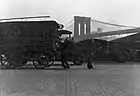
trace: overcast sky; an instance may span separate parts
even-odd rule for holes
[[[17,17],[30,16],[45,15],[49,15],[61,23],[65,25],[67,23],[76,15],[81,16],[89,16],[93,18],[91,19],[95,19],[108,22],[121,24],[135,26],[140,26],[140,0],[0,0],[0,18]]]

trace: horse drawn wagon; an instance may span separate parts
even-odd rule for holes
[[[24,21],[14,20],[17,19],[28,19],[28,16],[23,18],[2,19],[5,20],[10,20],[7,22],[0,22],[0,64],[5,68],[10,67],[15,68],[19,68],[25,65],[28,61],[32,61],[34,66],[37,68],[43,68],[52,66],[56,60],[62,61],[62,65],[65,69],[66,67],[68,68],[69,66],[67,62],[71,59],[75,64],[79,64],[79,61],[86,61],[88,62],[87,66],[89,69],[92,68],[91,61],[93,50],[97,49],[92,39],[86,40],[79,42],[74,42],[72,39],[68,38],[64,40],[64,42],[59,43],[60,40],[58,38],[61,31],[61,34],[69,34],[70,37],[71,32],[69,32],[65,30],[59,30],[63,28],[63,25],[58,23],[54,20],[47,20],[41,21],[36,20]],[[29,17],[32,18],[42,18],[40,17]],[[80,57],[82,56],[82,60],[81,59],[79,60]],[[14,21],[9,21],[12,20]]]
[[[57,23],[55,20],[51,20],[37,21],[36,20],[20,21],[14,20],[17,19],[30,19],[26,17],[27,18],[11,18],[15,21],[1,22],[0,23],[0,59],[1,65],[5,67],[11,67],[15,68],[23,66],[29,61],[33,61],[33,65],[38,68],[43,68],[51,66],[55,60],[54,53],[55,50],[58,32],[58,30],[62,28],[62,25]],[[29,17],[32,18],[41,18],[39,17]],[[6,19],[9,20],[12,20],[10,19]],[[5,19],[3,19],[3,20],[7,20]]]

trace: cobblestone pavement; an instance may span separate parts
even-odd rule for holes
[[[20,70],[12,70],[8,69],[0,71],[0,85],[1,91],[0,89],[1,94],[0,96],[140,96],[140,73],[139,68],[140,70],[140,65],[106,65],[108,64],[104,65],[99,64],[101,65],[96,65],[96,69],[88,70],[85,65],[79,66],[71,66],[71,69],[65,70],[59,66],[54,66],[49,68],[45,70],[33,69],[32,68],[28,69],[24,68]]]

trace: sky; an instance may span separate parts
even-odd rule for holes
[[[19,17],[27,16],[31,16],[48,15],[55,19],[59,22],[65,25],[66,24],[73,19],[73,16],[83,16],[90,17],[93,19],[94,19],[107,22],[120,24],[132,26],[140,27],[140,1],[138,0],[0,0],[0,18]]]

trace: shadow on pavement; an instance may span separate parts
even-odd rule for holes
[[[72,67],[71,65],[71,68],[67,69],[65,69],[61,66],[57,67],[53,66],[55,67],[51,66],[53,67],[48,67],[43,69],[39,68],[41,69],[37,68],[36,68],[32,66],[28,66],[26,67],[27,66],[16,69],[12,68],[6,68],[1,70],[88,70],[88,69],[85,65],[84,67],[78,66],[74,67],[76,66]],[[90,70],[92,70],[91,68]]]
[[[57,65],[57,63],[53,65],[54,66],[49,67],[42,69],[44,68],[35,68],[32,64],[28,64],[20,68],[14,68],[12,67],[13,68],[8,67],[10,68],[5,68],[1,66],[0,65],[0,70],[68,70],[66,69],[65,69],[61,66],[62,65],[58,63]],[[69,64],[70,66],[74,66],[74,64]],[[54,68],[55,67],[57,68]],[[59,67],[59,68],[58,69],[58,67]]]

